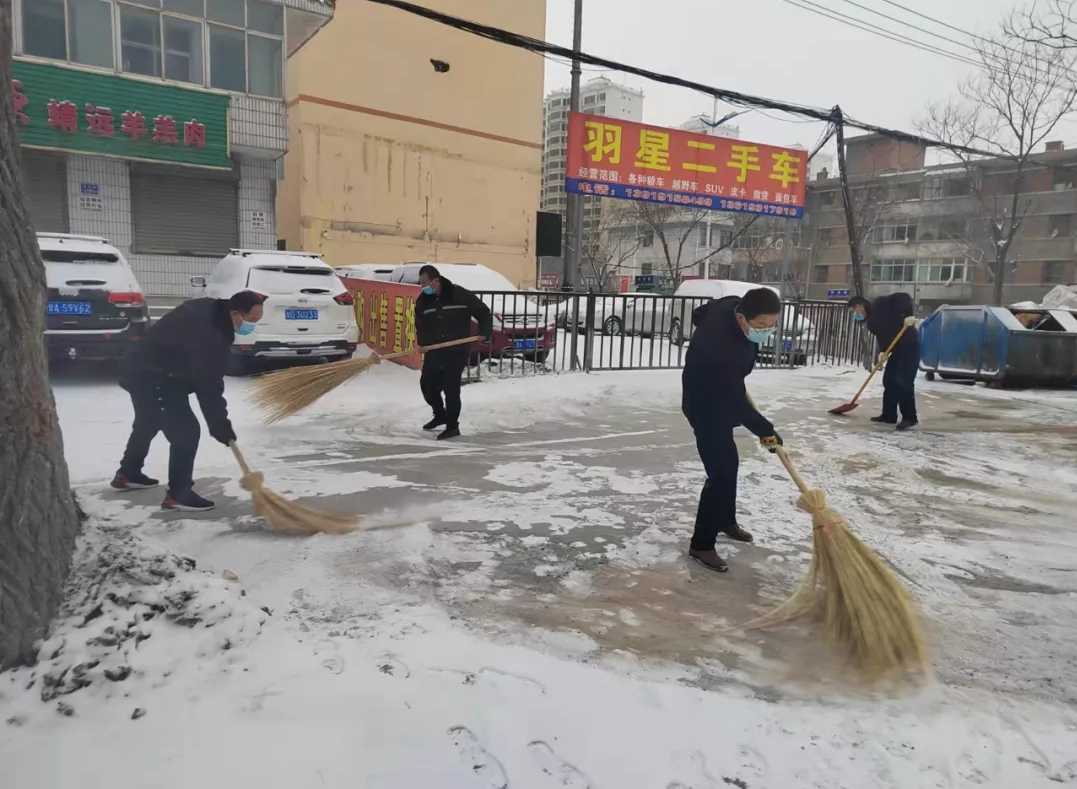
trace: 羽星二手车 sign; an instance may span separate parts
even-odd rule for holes
[[[580,113],[570,114],[566,174],[566,191],[604,197],[669,204],[688,208],[747,213],[796,219],[803,218],[808,156],[806,151],[768,146],[741,140],[704,135]]]
[[[163,83],[47,64],[15,60],[10,88],[20,144],[32,147],[213,168],[231,168],[229,132],[229,95]]]

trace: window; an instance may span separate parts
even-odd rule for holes
[[[204,4],[203,0],[162,0],[162,6],[165,11],[172,11],[189,16],[200,18],[204,18]]]
[[[832,206],[836,204],[838,195],[837,191],[828,191],[819,193],[819,204],[822,206]]]
[[[113,44],[113,20],[111,3],[100,0],[68,0],[70,57],[71,61],[85,65],[111,69],[114,65]]]
[[[708,231],[711,229],[705,225],[701,225],[698,229],[697,247],[710,247],[710,241]]]
[[[218,89],[242,92],[246,91],[246,44],[244,31],[209,24],[210,46],[210,86]]]
[[[904,259],[872,261],[870,271],[870,282],[891,283],[915,282],[917,265],[916,260]]]
[[[64,9],[64,0],[34,0],[23,4],[23,27],[24,49],[26,54],[62,60],[67,60],[66,33]]]
[[[583,103],[585,106],[595,104],[596,98],[593,94],[584,98]]]
[[[921,186],[917,183],[907,183],[903,184],[896,184],[891,187],[891,197],[895,202],[916,200],[920,199],[921,193]]]
[[[817,265],[812,268],[812,281],[815,283],[825,283],[829,281],[829,266]]]
[[[943,185],[943,179],[939,177],[926,178],[922,187],[922,199],[927,200],[940,199],[944,196]]]
[[[242,28],[246,26],[245,9],[245,0],[206,0],[206,19]]]
[[[122,68],[124,72],[156,77],[162,76],[161,65],[161,30],[159,13],[120,5],[121,21],[121,46]]]
[[[282,36],[284,31],[283,12],[282,6],[257,0],[247,0],[247,26],[249,30],[276,36]]]
[[[1053,169],[1053,187],[1054,191],[1064,191],[1074,189],[1077,184],[1077,168],[1069,167],[1057,167]]]
[[[828,247],[832,244],[833,228],[818,228],[816,231],[816,238],[815,242],[817,246],[824,247]]]
[[[641,247],[645,248],[652,247],[654,243],[654,231],[648,230],[641,235],[640,239]]]
[[[966,237],[968,229],[968,223],[964,220],[942,220],[939,225],[939,240],[946,240],[961,239]]]
[[[917,225],[914,221],[913,223],[889,224],[877,225],[874,230],[874,239],[875,243],[902,243],[916,240],[917,236]]]
[[[1064,238],[1073,236],[1073,216],[1068,214],[1054,215],[1049,216],[1049,227],[1048,232],[1050,238]]]
[[[249,77],[248,92],[256,95],[280,98],[283,94],[283,67],[282,40],[255,35],[248,35],[248,71]]]
[[[203,27],[201,23],[169,16],[164,16],[165,78],[167,79],[203,85]]]
[[[962,282],[967,281],[967,264],[965,260],[960,258],[949,258],[945,259],[936,259],[919,261],[916,281],[922,283],[939,283]]]
[[[598,94],[598,101],[603,103],[606,99],[606,94],[605,92]]]
[[[968,196],[971,192],[971,180],[967,177],[947,179],[944,183],[944,192],[945,196],[949,197]]]
[[[653,275],[653,262],[642,262],[640,268],[640,272],[641,276],[648,276]]]
[[[1067,284],[1067,264],[1062,262],[1050,262],[1043,265],[1043,284]]]

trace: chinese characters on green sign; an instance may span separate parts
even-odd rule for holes
[[[231,168],[228,127],[230,99],[225,95],[44,64],[16,61],[11,88],[20,140],[23,145],[209,167]]]

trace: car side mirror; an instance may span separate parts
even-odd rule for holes
[[[206,278],[201,276],[190,277],[190,283],[192,287],[197,288],[204,289],[207,285]]]

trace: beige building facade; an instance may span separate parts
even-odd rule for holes
[[[542,152],[544,59],[377,4],[339,2],[333,22],[309,45],[289,60],[286,88],[289,111],[289,147],[277,196],[277,227],[288,248],[322,252],[332,265],[397,264],[408,262],[479,263],[499,271],[522,287],[535,282],[535,225],[539,204]],[[545,36],[546,0],[476,3],[471,0],[430,0],[423,4],[435,10],[539,38]]]

